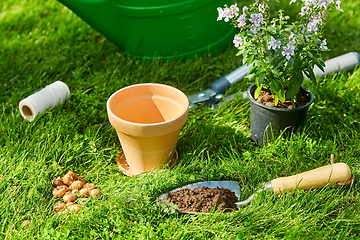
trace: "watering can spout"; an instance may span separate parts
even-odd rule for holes
[[[216,8],[225,4],[231,4],[232,0],[158,0],[154,1],[144,0],[131,1],[117,0],[57,0],[67,7],[101,34],[128,54],[143,58],[181,58],[187,56],[195,57],[196,55],[220,52],[224,50],[230,46],[236,30],[230,25],[220,21],[216,21],[217,17],[217,13]]]

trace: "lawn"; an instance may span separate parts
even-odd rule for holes
[[[303,84],[315,94],[314,104],[310,107],[306,122],[302,128],[288,139],[280,138],[261,148],[250,140],[250,105],[248,99],[235,99],[214,110],[206,109],[191,112],[181,132],[177,147],[180,156],[174,168],[130,177],[123,175],[117,166],[115,156],[121,146],[113,127],[107,123],[106,103],[109,96],[120,88],[134,84],[149,82],[168,84],[181,90],[188,95],[207,89],[209,84],[240,66],[242,61],[236,56],[236,49],[231,46],[221,54],[209,54],[190,59],[144,60],[128,55],[101,35],[60,3],[54,0],[43,1],[1,0],[0,5],[0,175],[4,176],[0,184],[0,239],[231,239],[268,239],[272,238],[295,239],[354,239],[360,237],[360,196],[358,192],[360,172],[360,69],[320,79],[317,87],[308,81]],[[160,194],[184,185],[201,181],[220,180],[232,180],[240,182],[243,201],[256,191],[262,183],[278,177],[288,176],[330,164],[330,154],[335,154],[335,162],[343,162],[349,165],[355,177],[353,184],[305,191],[301,189],[275,196],[270,192],[261,192],[249,204],[233,214],[183,215],[169,207],[155,205],[156,199]],[[358,2],[347,0],[342,3],[343,13],[337,13],[328,18],[325,33],[330,51],[324,56],[328,59],[353,51],[360,53],[360,15]],[[96,185],[104,195],[91,201],[80,213],[60,215],[54,213],[52,207],[59,200],[52,197],[52,180],[71,170]],[[65,103],[47,111],[32,122],[24,121],[17,107],[21,100],[57,80],[65,82],[70,87],[71,97]],[[246,90],[252,81],[246,79],[229,89],[226,94]],[[25,220],[31,221],[27,226],[21,226]],[[288,4],[281,0],[280,7]]]

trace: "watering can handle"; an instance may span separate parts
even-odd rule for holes
[[[344,182],[348,180],[352,177],[351,171],[348,165],[344,163],[337,163],[321,167],[305,172],[295,175],[287,177],[276,178],[271,181],[273,188],[275,194],[281,193],[285,191],[291,191],[296,188],[299,189],[310,189],[324,187],[328,185],[331,186],[336,184],[339,182]]]

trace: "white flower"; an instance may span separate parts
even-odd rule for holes
[[[314,31],[316,35],[317,31],[317,23],[313,21],[308,23],[307,28],[308,32]]]
[[[240,15],[239,14],[238,11],[239,13],[239,8],[237,7],[237,3],[234,4],[236,5],[231,5],[230,8],[233,12],[235,15],[236,16]]]
[[[301,0],[303,1],[305,6],[309,6],[316,5],[317,0]]]
[[[286,58],[289,60],[290,59],[293,54],[294,56],[294,47],[289,44],[288,45],[283,47],[282,55],[285,56],[286,54]]]
[[[309,13],[310,8],[308,7],[310,6],[305,6],[301,8],[301,12],[299,13],[302,17],[303,16]]]
[[[317,34],[317,33],[323,22],[322,23],[322,18],[320,13],[317,15],[315,14],[311,16],[310,22],[308,23],[307,27],[307,31],[309,32],[314,31],[315,34]]]
[[[280,50],[281,44],[281,42],[277,40],[272,36],[270,36],[270,40],[271,39],[268,43],[268,49],[269,51],[272,47],[273,50],[276,50],[278,47]]]
[[[276,24],[275,21],[272,25],[272,26],[274,29],[274,30],[271,32],[275,34],[276,32],[276,28],[275,28]]]
[[[321,9],[322,6],[324,9],[327,9],[328,4],[329,6],[329,1],[327,0],[319,0],[318,5]]]
[[[246,7],[245,5],[243,8],[243,14],[245,14],[245,13],[248,9],[247,5]]]
[[[243,44],[243,41],[241,37],[237,35],[235,35],[233,42],[235,47],[237,47],[237,48]]]
[[[222,8],[220,7],[217,8],[218,14],[218,16],[217,21],[223,20],[222,19],[224,16],[224,12]]]
[[[289,36],[289,41],[290,39],[289,43],[290,45],[294,45],[296,43],[295,36],[295,35],[292,31],[291,34]]]
[[[226,22],[230,21],[228,20],[234,17],[233,12],[234,14],[233,10],[232,10],[229,8],[225,8],[223,12],[224,21]]]
[[[243,14],[241,15],[240,15],[237,21],[238,23],[238,27],[240,28],[245,26],[246,24],[246,17],[245,16],[247,15]]]
[[[343,9],[340,8],[341,0],[337,0],[336,3],[337,7],[336,5],[336,9],[342,12],[344,12]]]
[[[255,23],[251,25],[251,30],[252,30],[255,35],[259,29],[260,31],[260,24],[256,23]]]
[[[265,11],[265,4],[261,3],[263,4],[259,4],[259,12],[264,13]]]
[[[324,39],[321,44],[320,47],[321,50],[326,51],[328,50],[327,43],[326,44],[326,39]]]
[[[259,24],[259,25],[264,23],[264,19],[262,14],[260,13],[256,14],[251,14],[251,18],[250,21],[255,24]]]

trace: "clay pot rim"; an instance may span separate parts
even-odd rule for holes
[[[139,83],[141,84],[136,84],[125,87],[120,89],[115,92],[109,97],[107,101],[107,105],[108,113],[112,115],[113,117],[123,123],[128,124],[140,126],[144,127],[145,126],[158,126],[166,124],[170,124],[182,118],[188,111],[189,106],[189,102],[187,96],[180,90],[174,87],[165,84],[153,83]],[[183,112],[180,113],[178,117],[172,119],[168,121],[155,123],[137,123],[125,120],[119,117],[113,113],[113,112],[110,108],[110,103],[113,97],[121,91],[131,88],[137,87],[138,86],[160,86],[164,87],[169,88],[177,92],[184,97],[185,102],[187,102],[187,105]]]
[[[307,108],[313,103],[314,99],[314,97],[310,90],[303,86],[300,87],[304,90],[309,94],[310,98],[309,102],[307,104],[297,108],[288,109],[286,108],[280,108],[267,106],[256,101],[253,96],[251,92],[252,88],[256,87],[256,84],[254,83],[250,85],[247,90],[247,94],[250,100],[254,103],[260,107],[273,111],[287,112],[296,111],[303,110],[301,109]]]

